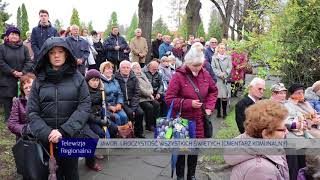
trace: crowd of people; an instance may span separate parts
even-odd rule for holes
[[[202,37],[196,38],[190,34],[188,41],[176,36],[171,43],[171,36],[158,33],[151,47],[151,59],[147,59],[148,49],[147,41],[142,35],[142,28],[135,29],[135,37],[128,42],[119,32],[118,27],[113,27],[108,37],[102,41],[96,31],[89,32],[84,28],[80,29],[77,25],[72,25],[66,30],[57,31],[50,23],[48,10],[39,10],[39,23],[31,32],[27,32],[27,39],[23,42],[20,36],[20,30],[14,26],[7,28],[4,37],[4,42],[0,47],[0,102],[4,108],[9,130],[18,138],[29,129],[31,134],[37,137],[47,150],[52,142],[57,149],[56,145],[62,138],[73,137],[104,138],[106,136],[105,127],[109,131],[111,139],[118,137],[118,128],[130,122],[134,123],[134,137],[145,138],[144,131],[154,131],[157,118],[166,115],[169,105],[174,100],[174,113],[181,109],[181,117],[196,121],[196,138],[204,138],[204,116],[212,114],[216,108],[218,118],[227,118],[229,98],[238,96],[238,91],[242,89],[248,65],[247,52],[240,52],[230,48],[224,39],[220,44],[216,38],[212,38],[206,43]],[[287,89],[281,82],[271,86],[272,94],[270,100],[262,100],[266,88],[264,79],[254,78],[249,84],[248,93],[236,105],[236,122],[242,139],[259,138],[267,139],[300,138],[316,138],[320,136],[318,131],[320,103],[320,81],[305,90],[303,84],[294,83]],[[246,152],[243,156],[233,156],[225,155],[225,162],[233,166],[231,179],[295,179],[300,176],[319,178],[315,169],[311,169],[305,159],[317,159],[313,157],[298,155],[273,155]],[[78,158],[66,158],[58,157],[55,151],[59,167],[57,173],[58,179],[79,179],[78,168]],[[198,155],[188,155],[187,180],[195,180]],[[177,179],[184,180],[185,156],[179,154],[176,166]],[[102,167],[94,160],[104,158],[102,155],[94,158],[86,158],[86,166],[95,171],[101,171]],[[289,98],[285,100],[289,91]],[[106,107],[102,107],[105,101]]]

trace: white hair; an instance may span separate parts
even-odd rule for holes
[[[133,68],[135,66],[139,66],[141,65],[137,62],[132,62],[131,64],[131,68]]]
[[[252,80],[249,84],[250,87],[253,87],[260,83],[263,83],[264,85],[265,81],[265,80],[261,78],[257,77],[253,78]]]
[[[78,29],[79,31],[79,26],[75,24],[74,24],[72,25],[71,25],[70,29]]]
[[[191,47],[190,49],[185,56],[184,62],[186,65],[201,64],[203,63],[205,59],[204,52],[203,53],[204,48],[202,44],[199,42],[195,42]]]
[[[120,68],[125,64],[129,64],[130,68],[131,66],[131,62],[127,60],[124,60],[120,62],[119,67]]]
[[[137,28],[137,30],[136,28],[134,32],[137,33],[138,31],[142,32],[141,28]]]

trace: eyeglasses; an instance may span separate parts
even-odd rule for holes
[[[287,128],[282,128],[280,129],[275,129],[275,131],[280,131],[286,133],[288,131]]]
[[[217,42],[209,42],[212,44],[217,44]]]

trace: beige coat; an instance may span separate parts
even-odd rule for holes
[[[132,39],[130,43],[130,47],[132,54],[132,62],[146,63],[145,62],[146,56],[148,51],[148,47],[146,39],[142,37],[138,38],[136,37]],[[139,56],[139,53],[143,54],[142,55],[142,57]]]
[[[151,84],[146,76],[142,71],[141,74],[135,74],[138,79],[139,83],[140,93],[140,102],[148,101],[152,101],[151,95],[153,94],[153,88]]]

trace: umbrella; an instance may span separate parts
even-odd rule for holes
[[[48,180],[57,180],[56,173],[57,166],[55,156],[54,158],[53,151],[53,144],[54,143],[50,142],[50,152],[49,167],[49,175]]]

